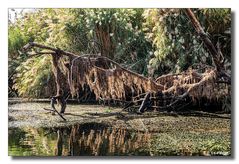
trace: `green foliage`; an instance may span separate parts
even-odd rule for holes
[[[146,41],[144,33],[142,29],[143,16],[142,18],[143,9],[39,9],[32,12],[24,14],[13,24],[10,27],[9,43],[11,43],[11,52],[14,52],[18,56],[17,60],[11,60],[11,65],[16,62],[19,62],[11,70],[15,70],[18,66],[16,79],[15,82],[16,84],[14,88],[18,90],[21,95],[37,97],[46,86],[42,85],[37,87],[40,82],[31,83],[33,80],[31,75],[23,72],[30,71],[23,66],[31,63],[31,66],[36,67],[33,69],[40,69],[36,72],[44,71],[45,68],[49,72],[48,68],[38,66],[39,62],[50,65],[49,61],[39,61],[44,59],[40,57],[36,60],[26,58],[27,54],[17,54],[23,45],[30,41],[34,41],[40,43],[52,45],[78,54],[83,53],[100,53],[130,67],[136,71],[146,74],[147,72],[147,60],[145,60],[151,47],[150,43]],[[41,80],[45,79],[45,73],[39,74],[37,79]],[[25,82],[26,78],[30,81]],[[10,29],[14,27],[14,31]],[[24,64],[19,67],[22,62]],[[13,36],[16,33],[18,36]],[[29,82],[33,85],[28,85]]]
[[[208,64],[211,65],[212,63],[211,58],[208,52],[204,47],[198,36],[196,36],[195,30],[185,14],[182,9],[149,9],[144,11],[144,16],[146,20],[144,29],[147,34],[147,37],[154,47],[154,58],[151,59],[148,67],[152,69],[154,74],[162,74],[168,72],[179,72],[186,69],[190,66],[196,63]],[[230,28],[231,18],[229,9],[194,9],[195,14],[197,15],[199,20],[206,29],[212,36],[213,41],[215,45],[218,41],[221,43],[227,43],[222,47],[222,51],[228,59],[229,62],[230,58],[230,35],[224,33],[226,32],[230,32]]]
[[[22,53],[20,48],[28,42],[32,41],[61,48],[68,51],[78,54],[89,53],[100,53],[141,74],[152,76],[156,76],[170,72],[179,72],[196,63],[211,64],[211,59],[207,51],[197,36],[189,20],[181,9],[38,9],[19,15],[13,23],[9,23],[9,34],[8,38],[9,44],[9,79],[10,88],[13,85],[21,95],[35,97],[44,96],[44,88],[50,87],[49,84],[54,85],[53,76],[50,70],[50,58],[41,57],[29,59],[27,54]],[[222,51],[226,58],[227,68],[230,69],[230,59],[231,53],[230,46],[231,42],[230,37],[230,32],[231,20],[230,9],[193,9],[199,20],[212,39],[214,44],[220,41]],[[46,78],[51,81],[45,82]],[[37,74],[31,74],[37,72]]]
[[[17,67],[16,71],[20,73],[16,73],[15,82],[14,80],[15,84],[13,87],[17,90],[19,95],[23,97],[41,97],[43,96],[48,97],[54,94],[54,85],[52,86],[53,81],[52,76],[53,78],[53,73],[52,73],[50,61],[52,59],[48,56],[44,56],[36,58],[31,58],[22,63]]]
[[[56,10],[54,9],[40,9],[19,16],[13,24],[9,24],[9,34],[8,38],[9,42],[9,76],[13,76],[9,80],[9,84],[12,89],[17,91],[19,96],[28,97],[48,97],[54,95],[54,81],[53,74],[51,70],[51,66],[50,57],[27,58],[27,54],[21,52],[22,47],[30,41],[34,41],[40,43],[47,44],[51,44],[56,46],[60,46],[64,47],[65,40],[59,38],[64,38],[61,32],[63,25],[60,20],[64,20],[67,21],[66,17],[61,16],[65,14],[63,9]]]
[[[146,70],[147,61],[143,60],[147,57],[149,51],[151,48],[151,44],[146,40],[145,35],[142,29],[142,25],[144,20],[142,14],[144,10],[142,9],[71,9],[72,15],[73,13],[74,21],[66,24],[66,32],[68,37],[71,41],[71,51],[86,53],[101,53],[101,54],[117,61],[128,66],[136,62],[136,60],[141,61],[131,67],[135,70],[142,73]]]
[[[28,38],[23,35],[18,27],[10,26],[9,28],[8,43],[8,47],[9,57],[12,58],[17,57],[18,55],[18,50],[20,50],[25,43],[27,43]]]

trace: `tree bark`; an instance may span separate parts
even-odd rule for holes
[[[139,113],[143,113],[148,106],[149,106],[150,102],[150,92],[148,92],[145,96],[143,101],[142,102],[140,107],[138,111]]]
[[[226,71],[224,67],[224,63],[223,56],[219,48],[216,48],[211,41],[209,37],[204,31],[201,25],[194,14],[191,9],[185,9],[185,12],[188,17],[192,23],[196,31],[207,48],[210,53],[211,56],[218,74],[218,77],[224,77],[228,83],[231,83],[231,77]]]

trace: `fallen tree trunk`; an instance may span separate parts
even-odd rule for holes
[[[203,30],[200,24],[193,13],[190,9],[184,9],[198,34],[210,52],[215,67],[205,67],[204,72],[192,69],[176,74],[170,74],[161,76],[154,80],[143,76],[123,67],[114,61],[104,56],[87,54],[79,56],[69,52],[64,51],[58,48],[54,48],[36,43],[30,43],[24,47],[26,51],[34,47],[36,47],[52,51],[52,52],[45,52],[47,54],[51,53],[54,74],[57,88],[57,94],[52,97],[59,102],[61,106],[61,113],[64,113],[66,106],[66,96],[70,93],[73,98],[80,98],[81,95],[86,95],[88,100],[90,95],[96,100],[104,100],[109,102],[111,100],[120,100],[129,104],[124,109],[140,105],[138,112],[144,112],[151,102],[156,109],[173,109],[181,102],[188,100],[195,102],[203,98],[205,98],[210,101],[222,99],[230,95],[230,84],[231,78],[229,74],[227,74],[224,68],[223,56],[220,50],[215,48],[210,39]],[[38,52],[37,55],[43,55],[44,52]],[[82,92],[87,92],[87,94],[82,94]],[[63,56],[68,57],[63,59]]]
[[[55,49],[57,52],[52,53],[53,68],[57,89],[57,93],[54,97],[61,104],[61,113],[64,113],[66,106],[66,95],[71,93],[72,97],[78,97],[79,99],[80,92],[84,92],[87,87],[87,92],[90,91],[95,99],[96,100],[100,99],[109,101],[112,100],[120,100],[123,102],[129,102],[127,108],[141,104],[141,106],[138,111],[143,112],[146,107],[145,103],[150,101],[158,109],[167,109],[172,108],[181,101],[188,97],[196,101],[201,98],[205,97],[210,100],[219,98],[229,94],[228,88],[222,88],[221,83],[217,83],[218,79],[217,70],[212,68],[206,68],[204,73],[200,73],[196,70],[190,69],[179,74],[174,74],[164,75],[158,78],[154,81],[150,78],[145,77],[122,67],[117,63],[108,58],[96,55],[88,55],[78,56],[73,54],[74,58],[68,58],[68,61],[62,61],[62,55],[69,53],[65,53],[59,54],[59,49]],[[39,47],[39,43],[35,45]],[[55,48],[49,48],[52,50]],[[62,49],[61,52],[65,52]],[[161,96],[158,95],[159,92]]]

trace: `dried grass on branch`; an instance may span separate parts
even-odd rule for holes
[[[193,69],[189,69],[186,71],[179,74],[170,74],[161,76],[154,80],[152,78],[148,78],[124,68],[114,61],[106,57],[98,55],[83,55],[79,56],[74,54],[50,47],[49,49],[56,52],[52,54],[53,70],[57,87],[57,93],[56,98],[62,100],[64,103],[64,96],[70,92],[73,97],[77,96],[79,99],[83,92],[89,92],[94,94],[96,100],[118,100],[122,101],[133,102],[133,105],[139,105],[142,101],[146,106],[141,106],[146,109],[149,105],[154,104],[156,108],[170,108],[185,98],[189,98],[194,101],[204,98],[210,101],[215,100],[222,99],[230,95],[230,84],[226,83],[217,83],[221,77],[218,72],[218,69],[211,67],[205,68],[204,72]],[[145,95],[150,95],[150,98],[146,97],[150,103],[145,102]],[[42,46],[31,42],[31,46]],[[47,50],[47,45],[42,47]]]
[[[162,90],[163,86],[150,79],[133,72],[122,67],[117,63],[105,57],[99,56],[89,56],[87,57],[80,57],[74,60],[73,60],[71,68],[71,77],[70,81],[71,87],[71,91],[72,95],[76,95],[78,92],[84,88],[84,85],[88,85],[93,93],[96,95],[96,99],[102,98],[105,99],[122,99],[120,100],[132,99],[132,97],[146,92],[155,92],[158,90]]]

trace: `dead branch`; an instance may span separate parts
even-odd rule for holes
[[[215,66],[217,70],[223,69],[223,66],[219,59],[220,56],[217,50],[209,38],[209,37],[204,31],[202,27],[197,19],[191,9],[185,9],[185,11],[187,15],[191,21],[196,31],[204,43],[205,45],[208,49],[211,55],[214,62]]]
[[[42,108],[45,110],[51,112],[56,112],[54,110],[47,108]]]
[[[149,106],[150,102],[149,103],[150,97],[150,92],[148,92],[145,96],[138,111],[141,113],[143,113],[145,109]]]
[[[33,47],[38,47],[38,48],[50,50],[56,52],[56,53],[65,55],[69,57],[74,58],[78,56],[79,55],[72,54],[74,53],[64,51],[58,48],[54,48],[49,46],[47,46],[33,42],[30,42],[22,48],[24,49],[22,50],[26,51],[32,48]]]
[[[215,63],[217,69],[210,67],[206,67],[204,73],[199,73],[197,69],[189,69],[186,71],[179,74],[172,74],[162,75],[155,80],[143,76],[123,67],[114,61],[106,57],[97,55],[87,54],[79,56],[62,50],[35,43],[31,43],[23,49],[30,49],[28,48],[36,47],[53,51],[52,56],[53,71],[57,88],[57,93],[54,101],[51,101],[52,110],[56,111],[54,106],[54,102],[56,100],[60,103],[63,114],[66,107],[66,98],[70,92],[73,97],[76,96],[80,99],[79,95],[84,96],[87,101],[93,94],[94,99],[97,100],[101,99],[104,101],[115,100],[119,100],[122,102],[128,102],[124,109],[134,106],[135,107],[139,106],[139,112],[144,112],[145,108],[149,107],[151,103],[158,109],[164,109],[173,108],[190,97],[192,101],[205,97],[210,100],[214,99],[218,99],[228,94],[228,88],[225,86],[220,86],[221,83],[228,82],[228,79],[219,79],[218,70],[222,66]],[[203,35],[210,49],[211,44],[210,39]],[[203,32],[199,23],[197,21],[195,27],[199,28],[199,32]],[[214,62],[217,62],[217,57],[213,49],[212,54],[213,52],[212,58],[216,57]],[[63,61],[62,55],[68,56],[68,59],[64,58],[67,62]],[[57,112],[58,115],[64,118],[61,114]],[[40,52],[40,55],[47,52]]]
[[[55,104],[55,100],[56,99],[52,98],[51,103],[52,111],[56,112],[65,122],[67,120],[62,116],[63,115],[59,113],[56,109],[54,105]]]
[[[204,42],[205,46],[207,47],[209,51],[213,61],[219,77],[220,77],[224,76],[227,80],[231,82],[231,76],[225,71],[224,64],[224,58],[220,49],[219,44],[219,42],[217,48],[214,46],[209,37],[204,31],[202,27],[197,19],[191,9],[185,9],[185,12],[189,18],[193,25],[193,26],[203,42]]]
[[[168,105],[162,106],[164,107],[160,106],[157,108],[161,109],[167,109],[172,107],[179,102],[186,98],[189,94],[189,92],[187,92],[182,95],[178,96],[178,98],[173,102]]]

